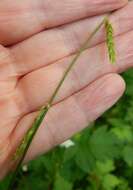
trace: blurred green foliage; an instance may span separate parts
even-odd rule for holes
[[[123,76],[127,84],[127,88],[126,92],[119,102],[112,108],[107,112],[93,124],[82,132],[76,135],[72,139],[74,145],[67,148],[63,146],[59,146],[47,154],[40,157],[36,160],[28,164],[28,170],[24,172],[25,171],[20,171],[18,178],[18,181],[14,190],[132,190],[133,188],[133,70],[130,70],[123,74]],[[7,183],[7,179],[0,183],[0,190],[5,190]]]

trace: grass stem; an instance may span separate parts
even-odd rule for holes
[[[17,175],[22,163],[34,137],[37,131],[45,117],[51,107],[53,103],[53,102],[66,78],[82,53],[88,46],[88,45],[92,39],[102,26],[105,22],[106,17],[102,21],[89,36],[88,38],[78,51],[68,67],[65,72],[62,78],[56,88],[47,105],[41,108],[37,117],[33,123],[31,127],[27,132],[21,143],[17,149],[13,159],[15,160],[16,166],[15,171],[14,171],[12,176],[11,177],[9,185],[7,189],[8,190],[13,190],[14,184],[15,184]]]

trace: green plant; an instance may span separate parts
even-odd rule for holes
[[[132,69],[123,74],[123,76],[127,84],[127,88],[126,92],[119,102],[112,108],[94,123],[90,126],[80,133],[75,135],[72,139],[73,145],[69,147],[61,146],[63,145],[57,147],[53,150],[46,154],[41,156],[37,159],[31,162],[27,166],[27,172],[20,168],[16,181],[14,190],[40,190],[44,189],[49,190],[58,190],[62,189],[73,190],[119,190],[133,190],[133,160],[132,151],[124,151],[127,149],[126,147],[132,148],[133,146],[133,100],[133,84],[132,86],[133,78],[133,69]],[[8,182],[8,179],[0,183],[0,190],[5,190]],[[102,153],[99,157],[99,148]],[[97,135],[99,137],[97,140]]]
[[[103,20],[96,28],[81,47],[72,61],[66,70],[55,91],[48,102],[48,104],[47,105],[42,107],[40,110],[38,115],[30,129],[29,129],[22,140],[21,144],[19,146],[16,151],[14,156],[13,159],[16,165],[16,168],[14,172],[13,173],[8,189],[12,189],[14,185],[15,179],[17,175],[24,158],[33,139],[37,131],[46,115],[51,107],[54,100],[57,95],[59,90],[67,76],[71,70],[82,53],[87,47],[89,42],[90,42],[93,37],[99,30],[104,23],[106,31],[107,37],[107,43],[109,55],[109,58],[112,64],[113,63],[115,62],[115,50],[113,38],[113,29],[107,17],[103,19]]]

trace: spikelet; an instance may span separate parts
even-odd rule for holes
[[[18,147],[13,157],[13,161],[17,161],[20,157],[21,158],[22,155],[27,145],[27,142],[32,134],[32,130],[31,132],[30,129],[24,137],[21,143]]]
[[[30,129],[29,127],[29,129],[25,135],[22,141],[18,147],[13,157],[13,161],[17,161],[18,160],[22,158],[20,157],[22,157],[24,153],[27,148],[27,145],[31,142],[32,138],[34,135],[37,129],[37,127],[36,127],[39,122],[40,124],[40,121],[47,110],[49,110],[51,106],[52,105],[48,104],[47,105],[42,107],[40,110],[40,112],[38,116],[35,120],[34,123]]]
[[[115,48],[114,37],[114,33],[113,28],[111,24],[108,19],[107,17],[105,20],[106,37],[106,42],[108,49],[109,59],[112,64],[114,64],[116,61],[116,53]]]

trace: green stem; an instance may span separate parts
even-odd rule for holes
[[[7,190],[12,190],[14,186],[18,172],[24,159],[26,154],[33,139],[37,131],[45,117],[52,105],[54,100],[58,93],[61,87],[65,80],[72,68],[75,64],[82,53],[85,50],[92,39],[99,30],[104,23],[106,18],[105,17],[102,21],[89,36],[88,38],[78,51],[77,53],[66,70],[62,78],[56,88],[47,105],[47,106],[41,108],[39,114],[33,123],[31,127],[26,134],[18,148],[15,154],[14,159],[17,160],[17,165],[15,171],[14,171]]]

